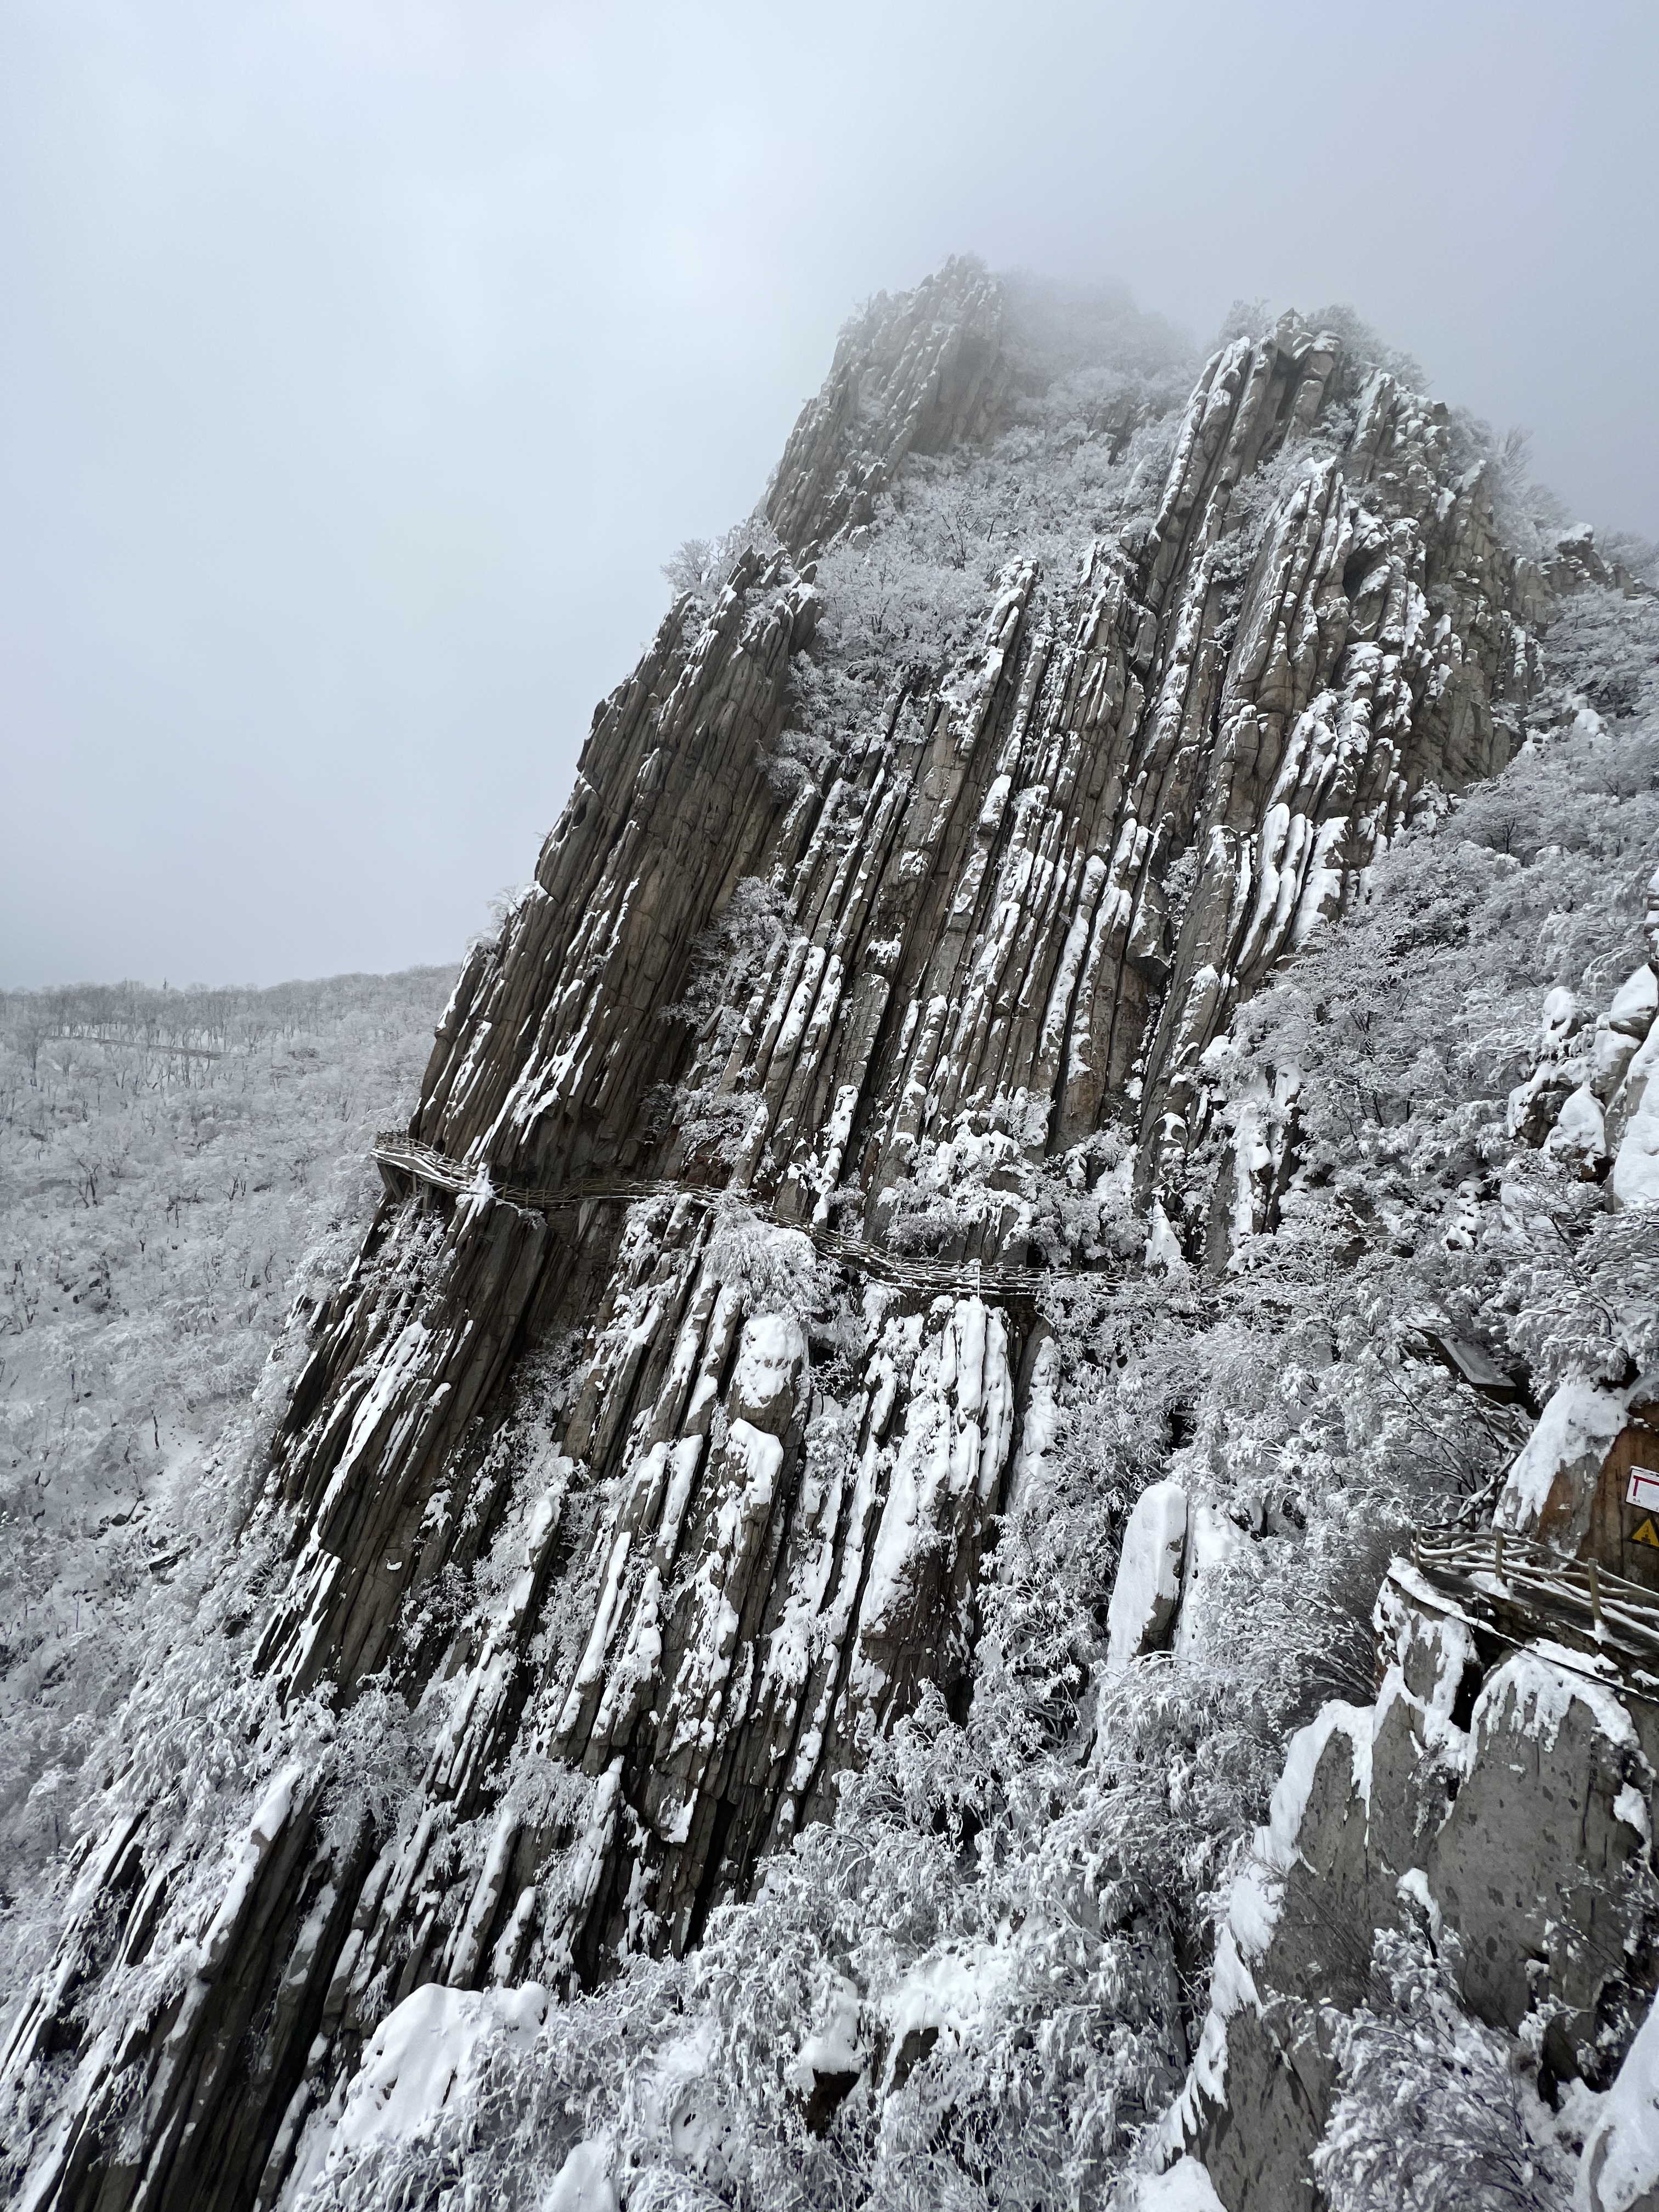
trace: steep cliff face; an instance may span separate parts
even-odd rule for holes
[[[1652,2000],[1654,1903],[1649,1855],[1655,1712],[1642,1693],[1623,1697],[1616,1670],[1581,1652],[1505,1647],[1401,1562],[1383,1591],[1382,1688],[1372,1708],[1332,1703],[1295,1742],[1249,1867],[1232,1893],[1214,1980],[1214,2000],[1171,2134],[1192,2143],[1224,2206],[1316,2207],[1335,2181],[1339,2201],[1398,2201],[1410,2163],[1440,2166],[1438,2190],[1419,2172],[1419,2201],[1547,2201],[1548,2182],[1573,2177],[1536,2085],[1577,2084],[1581,2109],[1562,2134],[1590,2140],[1586,2181],[1595,2174],[1596,2093],[1613,2081]],[[1448,2014],[1463,2008],[1462,2050],[1436,2083],[1431,2021],[1436,2000]],[[1523,2039],[1530,2063],[1515,2066],[1509,2039]]]
[[[1097,348],[1042,325],[1030,296],[956,264],[854,323],[791,437],[764,508],[716,588],[678,600],[635,673],[598,711],[571,797],[501,934],[466,963],[362,1257],[315,1315],[249,1540],[265,1546],[248,1618],[217,1624],[244,1739],[276,1745],[249,1816],[204,1845],[135,1788],[86,1858],[58,1960],[24,2010],[8,2062],[36,2124],[24,2201],[42,2208],[271,2204],[392,2008],[424,1984],[593,1988],[630,1955],[684,1954],[933,1691],[959,1713],[974,1687],[983,1553],[1015,1485],[1039,1462],[1052,1401],[1054,1325],[1006,1269],[1084,1279],[1224,1262],[1232,1240],[1273,1224],[1293,1115],[1237,1156],[1218,1193],[1188,1171],[1215,1130],[1215,1042],[1291,952],[1345,908],[1426,790],[1456,791],[1504,766],[1540,673],[1534,632],[1563,585],[1499,543],[1486,471],[1460,465],[1447,412],[1293,317],[1218,351],[1175,408],[1171,349],[1128,318]],[[351,1718],[392,1698],[422,1716],[392,1823],[341,1771]]]

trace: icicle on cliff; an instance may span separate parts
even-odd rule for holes
[[[1146,339],[1103,402],[1035,326],[1029,297],[956,263],[850,326],[728,574],[677,602],[634,674],[602,706],[532,886],[462,973],[362,1256],[319,1311],[255,1516],[273,1564],[235,1647],[248,1713],[349,1712],[368,1686],[441,1715],[422,1765],[420,1817],[390,1841],[325,1797],[324,1756],[301,1732],[238,1831],[206,1852],[135,1801],[87,1855],[65,1936],[12,2039],[10,2076],[52,2064],[24,2198],[33,2208],[245,2208],[275,2201],[300,2140],[389,2008],[422,1983],[592,1984],[628,1949],[684,1950],[929,1684],[956,1700],[971,1679],[981,1546],[1016,1477],[1047,1334],[1010,1270],[1222,1257],[1235,1224],[1270,1219],[1283,1159],[1260,1147],[1219,1203],[1188,1212],[1179,1167],[1206,1126],[1206,1051],[1284,956],[1342,905],[1426,785],[1454,789],[1501,768],[1516,744],[1551,580],[1499,544],[1483,472],[1459,470],[1444,410],[1291,316],[1216,353],[1182,407],[1164,403],[1172,355]],[[1061,1251],[1041,1228],[1045,1198],[1106,1132],[1134,1164],[1121,1225]],[[753,1287],[767,1273],[827,1282],[820,1324]],[[471,1571],[514,1530],[513,1569],[485,1590]],[[453,1830],[485,1817],[481,1863],[448,1856]],[[975,561],[991,537],[1007,554],[988,592]]]

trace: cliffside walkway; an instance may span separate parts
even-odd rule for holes
[[[1505,1643],[1522,1646],[1544,1641],[1602,1664],[1579,1670],[1651,1702],[1659,1699],[1659,1594],[1588,1561],[1565,1557],[1534,1540],[1494,1529],[1474,1534],[1423,1529],[1413,1534],[1410,1559],[1395,1559],[1388,1578],[1408,1603],[1423,1609],[1461,1614],[1478,1633],[1483,1629]]]
[[[496,1198],[527,1210],[550,1212],[609,1203],[629,1204],[654,1198],[684,1200],[710,1208],[729,1195],[761,1217],[806,1236],[825,1257],[884,1283],[937,1294],[986,1296],[1001,1301],[1029,1300],[1057,1279],[1113,1279],[1120,1271],[1108,1265],[1028,1268],[996,1262],[932,1261],[902,1255],[810,1222],[780,1222],[771,1207],[746,1193],[643,1178],[597,1178],[548,1189],[499,1182],[484,1170],[397,1133],[377,1133],[372,1153],[392,1195],[403,1196],[400,1177],[458,1196],[476,1188],[483,1175]]]

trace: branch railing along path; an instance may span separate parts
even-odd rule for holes
[[[650,1179],[600,1178],[551,1188],[528,1188],[496,1181],[483,1165],[470,1164],[398,1133],[377,1133],[372,1154],[395,1195],[392,1176],[402,1176],[459,1197],[484,1180],[495,1198],[526,1210],[546,1212],[610,1202],[633,1203],[654,1198],[686,1200],[710,1208],[729,1195],[760,1216],[776,1222],[772,1208],[745,1193]],[[1107,1267],[1020,1267],[997,1262],[945,1262],[913,1259],[812,1223],[788,1222],[778,1224],[804,1233],[823,1255],[875,1279],[901,1287],[953,1295],[980,1293],[1001,1300],[1032,1297],[1057,1278],[1071,1277],[1111,1280],[1119,1271]]]
[[[1498,1528],[1475,1533],[1420,1529],[1413,1534],[1409,1577],[1402,1574],[1406,1561],[1395,1559],[1389,1576],[1409,1602],[1421,1603],[1425,1586],[1479,1626],[1486,1626],[1507,1642],[1528,1644],[1541,1637],[1611,1663],[1626,1680],[1644,1684],[1647,1697],[1659,1692],[1659,1594],[1588,1560],[1568,1558],[1538,1542]]]

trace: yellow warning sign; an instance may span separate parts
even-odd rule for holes
[[[1649,1546],[1659,1550],[1659,1530],[1656,1529],[1654,1519],[1650,1516],[1644,1519],[1631,1538],[1631,1541]]]

